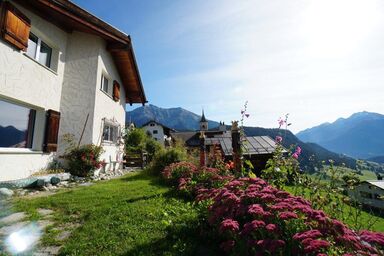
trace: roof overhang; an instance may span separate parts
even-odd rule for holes
[[[145,104],[147,101],[141,79],[132,45],[131,38],[127,35],[68,0],[16,0],[14,1],[23,6],[69,33],[73,31],[79,31],[99,36],[107,42],[107,49],[111,54],[123,84],[125,90],[126,102],[130,104],[137,103]]]

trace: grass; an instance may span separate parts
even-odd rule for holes
[[[373,231],[377,231],[384,232],[384,218],[381,217],[367,211],[357,209],[352,206],[345,204],[337,205],[337,207],[342,207],[342,212],[341,216],[344,217],[342,221],[352,228],[359,227],[356,229],[368,229]],[[287,186],[283,189],[293,194],[297,194],[298,196],[302,196],[307,199],[310,199],[309,193],[309,189],[304,189],[304,194],[300,192],[302,189],[298,189],[293,186]],[[334,206],[325,206],[320,208],[325,212],[329,214],[331,210],[330,207]],[[339,216],[338,218],[340,221],[341,219]]]
[[[65,226],[69,223],[76,223],[80,224],[78,228],[74,230],[68,240],[61,242],[54,239],[58,232],[53,228],[49,228],[42,241],[43,245],[64,245],[60,253],[64,255],[215,255],[216,251],[199,238],[199,217],[197,211],[188,200],[173,196],[173,191],[161,184],[160,180],[141,172],[106,182],[101,182],[89,187],[81,187],[58,193],[52,196],[32,199],[21,199],[15,202],[15,209],[27,212],[32,220],[40,218],[36,211],[39,208],[47,208],[55,211],[54,221],[56,226]]]

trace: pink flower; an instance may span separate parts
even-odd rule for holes
[[[306,253],[311,253],[316,252],[323,248],[326,248],[330,246],[330,243],[328,241],[322,240],[312,240],[309,244],[308,246],[305,246],[304,251]]]
[[[297,146],[296,151],[300,156],[302,150],[300,146]]]
[[[263,208],[258,204],[254,204],[250,206],[249,205],[248,212],[249,214],[260,215],[262,216],[265,213]]]
[[[274,224],[269,224],[265,226],[265,229],[270,232],[273,232],[277,230],[277,226]]]
[[[247,222],[249,223],[244,224],[243,231],[241,233],[244,235],[248,234],[253,231],[263,227],[265,226],[265,222],[260,220],[254,220],[251,222]]]
[[[280,136],[276,136],[275,138],[275,142],[279,144],[282,142],[283,138]]]
[[[384,233],[376,232],[365,230],[364,230],[360,232],[360,235],[361,239],[365,241],[370,243],[374,243],[379,245],[384,246]]]
[[[293,153],[292,156],[293,158],[298,159],[299,158],[299,154],[298,156],[297,152]]]
[[[219,228],[220,232],[222,232],[222,233],[228,230],[234,232],[239,230],[239,223],[236,221],[232,219],[226,219],[222,221]]]
[[[298,240],[304,240],[308,238],[309,238],[313,239],[323,235],[322,234],[319,230],[313,229],[315,230],[309,230],[304,232],[298,233],[296,233],[293,237],[293,239]]]
[[[282,126],[287,122],[280,117],[278,121],[279,127],[280,129],[281,127]]]
[[[280,214],[279,212],[279,217],[283,220],[293,219],[297,219],[298,217],[298,215],[296,213],[292,212],[281,212]]]

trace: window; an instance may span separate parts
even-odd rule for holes
[[[30,109],[26,107],[21,106],[1,100],[0,101],[0,147],[15,148],[32,148],[32,143],[35,120],[36,112],[34,109]]]
[[[48,46],[48,45],[35,35],[32,33],[30,33],[28,43],[27,53],[26,54],[30,57],[34,59],[43,65],[49,67],[47,68],[51,68],[52,48]]]
[[[103,141],[112,142],[117,142],[119,130],[119,126],[112,124],[108,123],[104,123],[103,136]]]
[[[150,123],[150,126],[153,127],[156,125],[154,123]]]
[[[106,93],[110,95],[111,95],[111,88],[108,87],[110,87],[109,85],[109,81],[107,77],[103,74],[101,77],[101,85],[100,89]]]
[[[158,130],[153,130],[153,134],[158,134]]]

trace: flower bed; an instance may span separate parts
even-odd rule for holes
[[[207,231],[211,229],[220,241],[220,248],[228,254],[235,255],[382,255],[384,247],[384,234],[376,232],[367,231],[355,232],[339,221],[328,217],[323,211],[313,209],[310,202],[300,197],[293,196],[287,192],[274,188],[260,178],[238,178],[213,168],[204,168],[200,170],[189,163],[181,162],[167,167],[163,172],[163,177],[177,186],[179,190],[187,191],[196,196],[196,200],[207,206]]]

